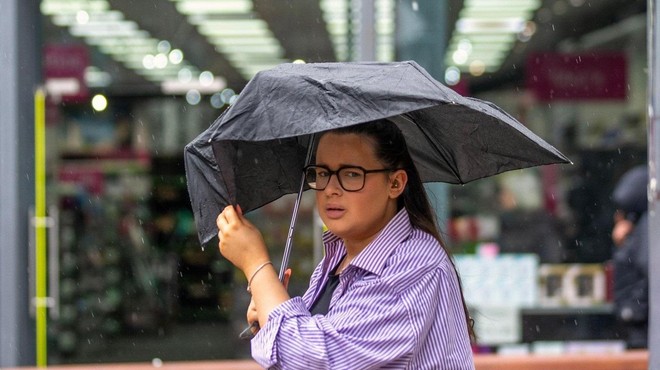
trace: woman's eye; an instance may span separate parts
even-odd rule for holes
[[[356,170],[345,170],[344,172],[344,176],[351,178],[354,178],[359,177],[362,175],[360,171]]]
[[[329,175],[329,171],[317,171],[317,172],[316,176],[319,177],[323,178],[324,177],[328,177]]]

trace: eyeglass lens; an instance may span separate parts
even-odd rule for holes
[[[354,167],[342,167],[336,171],[332,171],[326,168],[315,166],[311,166],[306,169],[305,175],[307,182],[311,189],[320,190],[325,189],[329,182],[332,175],[336,175],[339,183],[342,188],[347,191],[357,191],[363,189],[365,177],[365,172],[363,169]]]

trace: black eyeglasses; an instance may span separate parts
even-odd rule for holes
[[[310,165],[304,168],[305,179],[311,189],[320,191],[326,188],[332,175],[336,175],[340,185],[345,191],[356,192],[364,188],[366,175],[370,173],[385,172],[394,171],[394,169],[386,168],[382,169],[368,170],[358,166],[344,166],[334,171],[324,166]]]

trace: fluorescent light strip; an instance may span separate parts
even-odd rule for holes
[[[55,0],[43,0],[40,5],[40,9],[43,14],[50,16],[60,14],[68,14],[75,13],[82,10],[90,12],[102,12],[106,11],[110,8],[106,0],[81,0],[77,1]]]
[[[533,16],[534,12],[541,4],[541,0],[464,0],[464,8],[460,10],[458,19],[446,52],[445,59],[448,66],[456,65],[463,71],[470,69],[470,65],[476,62],[485,64],[486,71],[497,70],[513,45],[515,44],[517,34],[523,30],[526,24]],[[454,60],[455,55],[460,57],[458,61],[464,62],[459,65]],[[458,49],[462,50],[457,54]]]
[[[160,41],[151,37],[148,32],[140,29],[137,23],[125,19],[122,13],[111,8],[107,0],[43,0],[40,5],[41,12],[51,17],[54,24],[68,28],[70,34],[84,39],[87,44],[97,46],[98,50],[108,55],[128,68],[150,80],[157,82],[165,78],[176,77],[182,68],[188,68],[199,73],[184,60],[174,65],[167,58],[161,68],[146,69],[144,61],[146,56],[159,54],[158,46]]]
[[[223,50],[221,51],[230,54],[238,53],[239,54],[263,54],[280,56],[280,57],[284,55],[284,51],[280,45],[276,44],[268,43],[269,44],[245,45],[226,45],[218,44],[217,46]]]
[[[198,32],[206,37],[208,41],[232,63],[245,79],[249,79],[253,76],[254,66],[266,65],[269,67],[286,61],[283,57],[285,51],[269,29],[267,23],[254,13],[251,0],[170,0],[175,2],[178,11],[186,15],[189,22],[197,27]]]
[[[184,1],[179,1],[176,3],[176,7],[179,12],[185,15],[202,14],[223,14],[244,13],[252,11],[252,3],[249,1],[220,1],[198,0],[188,0]]]

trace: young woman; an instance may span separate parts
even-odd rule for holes
[[[382,120],[326,132],[320,136],[314,165],[305,168],[306,180],[315,193],[318,211],[329,231],[324,235],[325,256],[312,274],[309,288],[303,297],[289,297],[272,264],[260,232],[243,216],[239,207],[227,207],[217,218],[221,253],[246,275],[253,300],[247,322],[259,321],[261,328],[252,342],[252,355],[261,366],[288,369],[369,369],[384,368],[427,369],[474,369],[470,339],[473,333],[455,268],[444,247],[420,178],[407,149],[403,135],[393,122]]]

